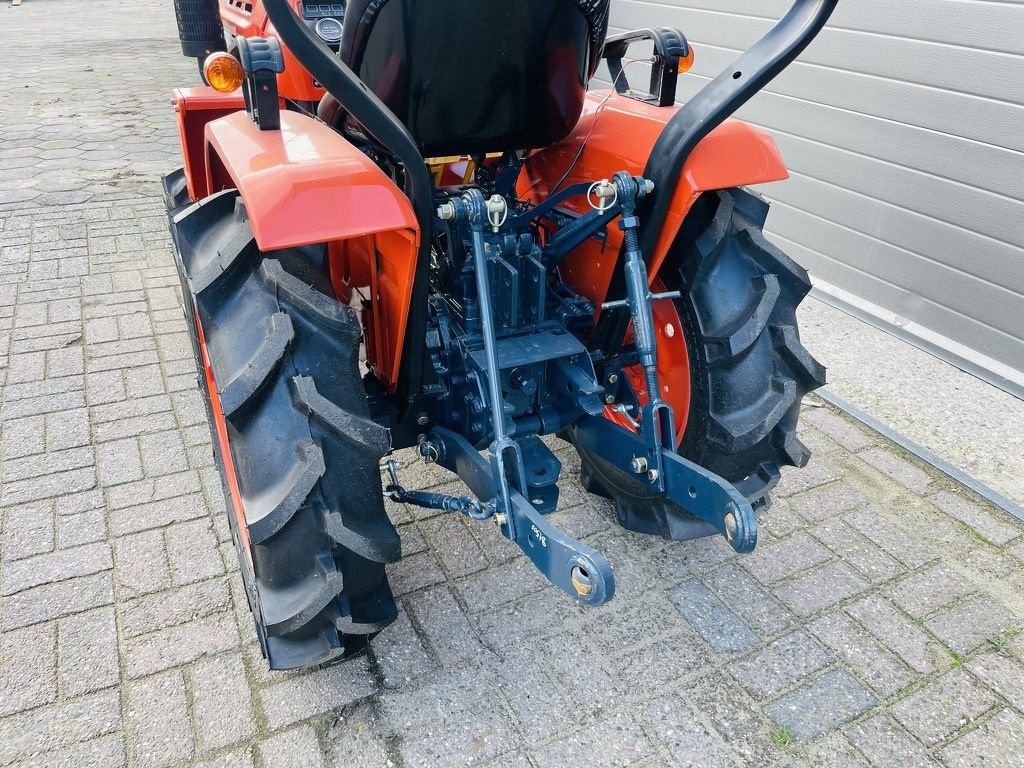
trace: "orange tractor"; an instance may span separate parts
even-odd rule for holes
[[[770,136],[729,116],[797,57],[830,17],[837,0],[799,0],[773,30],[681,107],[675,105],[677,79],[690,68],[694,53],[681,31],[658,28],[607,38],[609,0],[219,0],[175,0],[183,52],[199,61],[206,85],[174,92],[185,166],[163,179],[175,256],[245,583],[263,649],[274,669],[308,666],[355,653],[397,616],[384,566],[401,558],[400,538],[385,512],[384,498],[487,521],[516,543],[552,583],[585,605],[602,605],[615,593],[613,568],[599,551],[562,533],[545,518],[558,506],[561,464],[545,435],[574,444],[586,490],[613,500],[621,524],[631,530],[679,540],[721,534],[738,553],[755,548],[758,520],[783,465],[804,466],[810,455],[795,433],[802,397],[824,382],[824,370],[800,343],[795,309],[810,288],[806,272],[761,235],[769,205],[744,186],[785,179],[788,173]],[[454,472],[469,487],[465,496],[405,489],[390,453],[403,447]],[[630,51],[644,48],[650,89],[634,89],[626,76]],[[602,61],[610,70],[612,89],[587,92]]]

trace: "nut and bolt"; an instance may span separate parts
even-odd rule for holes
[[[504,513],[497,513],[493,516],[495,521],[499,525],[504,525],[507,521],[507,515]]]
[[[648,463],[646,457],[634,457],[630,463],[630,469],[635,474],[645,474],[648,470]]]
[[[417,424],[420,426],[427,426],[430,422],[429,416],[425,413],[420,413],[417,418]]]
[[[612,384],[616,384],[618,382],[619,378],[617,374],[613,373],[608,376],[608,383]]]
[[[648,480],[652,482],[656,482],[660,476],[658,470],[654,469],[650,469],[647,473]]]
[[[612,394],[607,394],[604,399],[604,402],[609,405],[614,404],[615,400],[615,396]]]

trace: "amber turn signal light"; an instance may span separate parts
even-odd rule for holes
[[[692,68],[695,57],[693,46],[689,44],[687,56],[679,56],[679,74],[684,74]]]
[[[203,75],[209,86],[222,93],[230,93],[241,87],[244,79],[244,73],[240,63],[235,57],[225,52],[215,52],[206,58],[203,65]]]

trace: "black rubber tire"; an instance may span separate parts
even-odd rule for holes
[[[801,346],[795,310],[811,288],[806,271],[764,238],[762,232],[769,205],[757,195],[740,188],[703,195],[659,275],[668,289],[683,291],[683,297],[676,302],[688,348],[691,377],[691,403],[678,453],[733,483],[759,511],[769,505],[768,493],[779,482],[781,466],[805,466],[811,455],[795,434],[802,397],[825,383],[825,369]],[[584,487],[615,501],[619,520],[627,529],[678,539],[710,535],[718,532],[695,518],[678,514],[682,511],[600,457],[580,449]]]
[[[312,666],[361,651],[372,636],[396,619],[397,611],[384,566],[400,558],[400,540],[384,509],[378,461],[391,447],[387,430],[371,421],[357,362],[362,332],[356,312],[332,298],[322,246],[260,253],[239,195],[230,189],[183,208],[172,175],[165,181],[177,266],[220,471],[230,506],[238,501],[245,514],[246,530],[240,530],[232,510],[228,513],[260,642],[273,670]],[[214,424],[223,419],[241,499],[234,499]],[[221,407],[217,414],[203,370],[197,311]]]

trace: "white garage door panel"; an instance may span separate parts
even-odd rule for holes
[[[775,203],[768,235],[792,252],[823,284],[860,298],[867,313],[902,317],[896,324],[917,328],[922,344],[945,346],[950,358],[1024,395],[1024,2],[994,2],[987,0],[842,0],[828,27],[796,62],[737,115],[773,133],[794,178],[760,190]],[[679,27],[696,47],[697,65],[680,80],[679,96],[684,102],[771,28],[791,3],[784,0],[613,0],[612,31],[661,26]],[[633,84],[646,84],[646,64],[634,64],[626,71]],[[1005,365],[1017,370],[1008,379]]]

